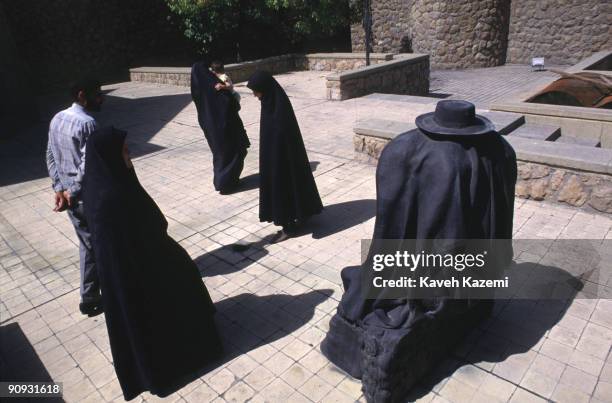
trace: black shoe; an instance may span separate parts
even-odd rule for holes
[[[280,230],[271,238],[270,243],[270,244],[274,244],[279,243],[288,239],[291,237],[289,233],[288,233],[284,230]]]
[[[282,231],[288,235],[288,237],[297,235],[302,227],[302,222],[296,221],[298,220],[293,220],[287,224],[283,225]]]
[[[93,317],[103,313],[103,309],[102,302],[100,301],[94,301],[90,302],[82,302],[79,304],[79,308],[82,314],[87,316],[89,317]]]

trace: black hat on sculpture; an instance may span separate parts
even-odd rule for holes
[[[437,103],[435,112],[428,113],[418,116],[415,121],[418,128],[423,131],[430,134],[460,136],[486,134],[495,131],[495,127],[491,121],[485,117],[475,113],[475,106],[471,102],[460,100],[442,100]]]

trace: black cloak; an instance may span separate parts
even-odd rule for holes
[[[217,83],[222,83],[216,75],[210,71],[205,62],[200,62],[193,65],[191,73],[191,94],[197,110],[199,124],[204,133],[213,156],[214,179],[213,183],[216,190],[223,193],[231,191],[238,183],[250,143],[238,112],[239,104],[229,91],[218,91],[214,88]]]
[[[167,221],[155,203],[141,186],[133,169],[127,168],[121,155],[126,133],[107,127],[96,132],[88,138],[86,156],[86,172],[83,187],[83,198],[86,217],[90,227],[97,268],[100,277],[104,310],[115,370],[126,400],[130,400],[146,390],[160,396],[165,396],[201,375],[202,370],[221,355],[222,347],[214,322],[214,306],[198,272],[198,268],[184,249],[167,234]]]
[[[509,250],[499,254],[502,265],[510,264],[514,197],[517,170],[515,153],[509,144],[497,133],[466,136],[438,136],[415,129],[392,140],[382,152],[376,173],[377,193],[376,222],[369,256],[379,251],[377,240],[412,239],[422,240],[449,239],[508,239]],[[345,290],[337,311],[330,323],[330,330],[322,344],[322,351],[330,360],[356,378],[361,378],[368,401],[385,402],[405,401],[405,395],[412,385],[468,331],[492,309],[492,301],[479,300],[421,299],[365,299],[362,294],[361,267],[346,267],[341,274]]]
[[[277,81],[266,71],[256,71],[249,80],[247,87],[263,94],[261,101],[260,140],[260,220],[284,226],[296,220],[301,220],[321,212],[323,207],[310,166],[297,120],[289,98]]]

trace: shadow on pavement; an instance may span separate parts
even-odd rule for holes
[[[18,323],[11,323],[0,327],[0,381],[5,382],[54,382],[40,359],[37,353],[21,329]],[[43,400],[50,402],[64,402],[63,398],[55,397],[48,397]],[[10,398],[10,402],[29,401],[34,401],[34,398]]]
[[[546,266],[529,263],[519,263],[511,270],[522,271],[543,270],[554,273],[555,279],[563,279],[576,286],[576,293],[566,299],[560,300],[528,299],[496,300],[493,315],[470,333],[441,364],[415,386],[407,398],[409,401],[418,400],[442,385],[443,381],[452,376],[459,369],[470,364],[490,373],[494,364],[502,363],[514,355],[526,353],[536,346],[545,335],[552,328],[564,317],[576,294],[583,285],[582,281],[563,270],[556,267]]]
[[[100,126],[112,125],[128,132],[128,141],[132,156],[137,157],[157,151],[164,147],[148,143],[163,127],[191,102],[191,95],[185,94],[158,96],[133,99],[110,95],[105,95],[105,101],[100,112],[96,116]],[[54,114],[70,105],[65,98],[53,99],[53,110],[40,114],[44,116],[38,121],[8,136],[0,136],[0,186],[10,185],[48,177],[45,152],[47,144],[49,123]]]
[[[374,217],[376,213],[376,200],[372,199],[361,199],[324,206],[324,210],[318,215],[311,217],[306,223],[298,235],[303,235],[311,233],[314,239],[321,239],[360,224]]]

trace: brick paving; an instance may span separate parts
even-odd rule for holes
[[[505,65],[500,67],[457,70],[435,70],[431,72],[430,81],[430,92],[442,95],[450,95],[447,99],[463,99],[471,101],[481,108],[488,108],[492,103],[514,100],[523,100],[530,95],[534,94],[538,89],[561,76],[549,71],[534,71],[529,65]],[[563,70],[568,66],[547,66],[547,68],[554,68]]]
[[[211,155],[196,120],[195,109],[185,88],[138,83],[123,83],[105,87],[109,92],[101,120],[129,130],[129,140],[140,180],[168,218],[170,234],[181,243],[197,263],[218,310],[217,321],[225,342],[226,356],[223,364],[173,395],[165,401],[214,402],[345,402],[363,401],[360,384],[337,371],[320,353],[319,346],[341,295],[340,269],[359,262],[360,240],[372,236],[375,201],[375,167],[352,160],[352,124],[363,116],[409,121],[432,106],[363,98],[341,102],[324,101],[323,73],[306,72],[283,75],[278,79],[289,89],[326,211],[309,223],[307,233],[277,245],[260,245],[240,254],[226,247],[236,241],[275,233],[276,227],[258,222],[258,190],[251,184],[257,171],[259,103],[242,87],[237,88],[243,93],[242,116],[252,144],[243,175],[247,190],[223,197],[212,190]],[[0,148],[0,329],[2,333],[1,364],[16,379],[63,381],[65,402],[124,401],[113,371],[104,317],[84,318],[78,311],[78,252],[76,236],[66,215],[51,212],[52,194],[44,168],[45,121],[50,116],[43,113],[41,124],[9,139]],[[612,402],[612,300],[573,300],[567,304],[519,300],[496,304],[494,317],[475,331],[433,374],[414,390],[413,398],[425,402],[505,401],[516,402],[555,400],[561,402]],[[557,205],[517,199],[515,211],[515,238],[573,238],[612,239],[612,219]],[[45,101],[49,112],[62,107],[56,99]],[[145,393],[134,401],[161,400]]]

